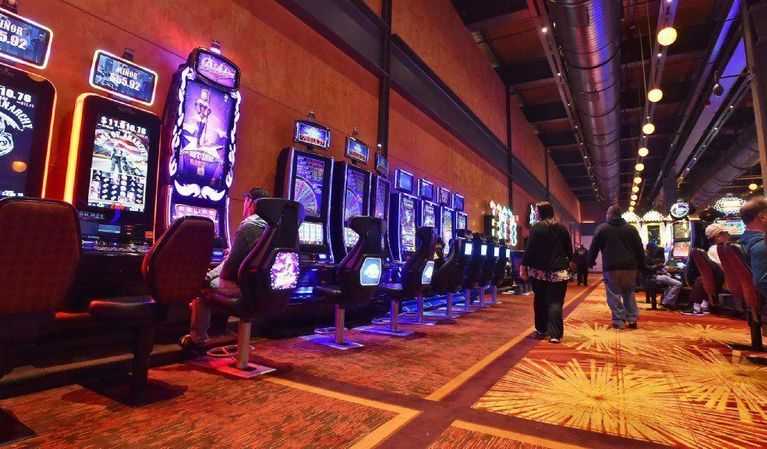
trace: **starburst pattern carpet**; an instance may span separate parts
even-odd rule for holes
[[[678,447],[703,448],[755,448],[767,446],[767,368],[752,364],[739,352],[729,350],[723,343],[730,341],[748,342],[748,329],[745,322],[717,316],[691,317],[674,312],[642,311],[638,330],[615,330],[611,328],[609,311],[604,300],[604,288],[598,288],[567,318],[563,345],[538,344],[487,392],[473,407],[479,409],[540,422]]]

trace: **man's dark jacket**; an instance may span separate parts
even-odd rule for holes
[[[602,268],[604,272],[620,270],[644,269],[645,265],[644,258],[644,252],[638,231],[621,218],[610,220],[598,227],[589,250],[589,265],[593,266],[600,250],[602,254]]]

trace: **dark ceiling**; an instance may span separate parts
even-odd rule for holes
[[[699,116],[706,111],[717,68],[720,75],[742,33],[736,20],[723,50],[717,52],[715,42],[730,10],[733,0],[672,0],[678,3],[673,24],[678,31],[678,40],[666,51],[660,83],[665,95],[655,106],[652,118],[657,130],[646,139],[650,154],[643,161],[645,165],[638,208],[647,209],[663,198],[667,204],[677,196],[688,197],[695,188],[694,179],[703,182],[707,178],[700,174],[711,171],[719,153],[730,145],[734,135],[754,123],[748,80],[738,98],[727,98],[733,105],[725,116],[717,113],[710,124],[697,125]],[[499,75],[523,104],[525,114],[580,201],[595,201],[599,199],[592,185],[593,178],[589,175],[555,77],[550,67],[551,52],[542,38],[541,26],[548,21],[546,0],[452,0],[457,11]],[[623,0],[621,58],[621,89],[620,202],[627,207],[630,199],[646,101],[644,82],[649,76],[651,59],[658,56],[651,53],[657,31],[660,4],[658,0]],[[759,183],[760,170],[756,167],[734,180],[723,191],[745,195],[749,182]],[[693,130],[694,126],[706,126],[703,136]],[[675,182],[662,182],[671,175]],[[696,149],[688,154],[683,147]]]

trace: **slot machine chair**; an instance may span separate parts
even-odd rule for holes
[[[346,340],[345,313],[347,307],[366,305],[371,301],[380,283],[383,266],[383,248],[382,244],[383,226],[383,221],[379,218],[367,216],[356,216],[349,219],[349,227],[359,235],[358,241],[340,262],[336,269],[334,283],[316,286],[315,290],[335,306],[335,326],[330,328],[316,329],[315,334],[306,338],[316,343],[342,350],[363,347],[362,344]]]
[[[433,293],[439,295],[446,295],[446,309],[444,317],[450,319],[455,318],[462,314],[453,310],[453,295],[461,290],[462,286],[464,266],[464,259],[463,255],[465,239],[461,237],[457,237],[451,240],[450,248],[447,256],[441,266],[435,270],[431,285]]]
[[[470,241],[472,245],[472,253],[467,259],[463,275],[464,303],[464,312],[468,313],[484,307],[484,301],[480,294],[478,306],[472,306],[471,294],[478,285],[483,276],[484,258],[481,254],[481,247],[484,241],[478,234],[474,234],[468,242]]]
[[[266,228],[240,266],[238,273],[239,296],[233,297],[213,289],[204,291],[200,298],[213,308],[239,318],[236,355],[233,365],[229,358],[219,359],[217,363],[204,359],[197,364],[215,369],[221,372],[239,377],[249,378],[274,371],[275,369],[251,363],[249,359],[251,348],[250,343],[252,322],[256,320],[266,320],[287,309],[290,293],[297,285],[299,275],[298,228],[304,217],[303,207],[297,202],[279,198],[263,198],[256,201],[256,214],[266,222]],[[207,355],[214,355],[218,352],[212,349]]]
[[[749,308],[747,316],[750,329],[751,345],[745,345],[733,343],[728,345],[733,350],[742,350],[756,352],[764,352],[762,337],[762,318],[761,313],[764,300],[754,284],[750,268],[745,261],[745,255],[740,247],[729,243],[717,245],[717,249],[726,274],[732,277],[738,285],[743,298]],[[752,361],[767,365],[767,359],[748,357]]]
[[[494,270],[490,286],[491,298],[490,304],[495,304],[499,303],[497,299],[498,289],[502,286],[506,279],[508,260],[506,256],[506,245],[502,242],[498,242],[499,252],[499,256],[494,267]]]
[[[381,284],[380,289],[390,297],[390,320],[374,320],[373,325],[359,327],[358,330],[363,332],[398,337],[406,337],[412,335],[412,331],[400,329],[399,317],[401,299],[415,297],[419,305],[418,315],[423,319],[423,296],[425,288],[431,284],[434,266],[433,258],[436,242],[436,236],[432,227],[421,227],[416,230],[416,250],[407,260],[402,268],[399,282]],[[388,327],[378,325],[388,322]]]
[[[479,306],[482,307],[489,305],[495,304],[495,295],[492,296],[492,301],[485,302],[485,294],[488,289],[493,290],[496,266],[500,257],[495,257],[494,252],[496,247],[500,247],[498,243],[491,240],[485,240],[487,247],[487,254],[482,267],[482,274],[479,281]]]
[[[711,261],[705,251],[699,248],[692,248],[690,256],[692,259],[694,267],[698,272],[701,278],[704,290],[712,306],[719,306],[723,304],[722,297],[730,295],[722,292],[723,276],[721,268]],[[692,268],[688,266],[688,269]]]

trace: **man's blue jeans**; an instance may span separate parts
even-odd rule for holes
[[[622,328],[624,327],[624,322],[635,323],[638,318],[638,308],[636,303],[634,291],[636,283],[637,270],[616,270],[603,273],[606,287],[607,303],[611,310],[613,325]]]

